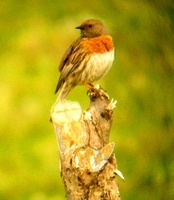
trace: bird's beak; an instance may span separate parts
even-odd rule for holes
[[[82,27],[81,25],[74,28],[82,30],[84,29],[83,26]]]

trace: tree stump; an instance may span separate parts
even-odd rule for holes
[[[61,174],[66,192],[66,196],[68,200],[121,200],[118,186],[117,175],[124,179],[120,171],[118,171],[115,157],[113,154],[115,144],[113,142],[109,142],[109,136],[113,118],[113,110],[117,101],[109,100],[108,95],[100,88],[95,88],[95,87],[88,91],[88,95],[90,98],[90,107],[83,113],[79,103],[64,100],[56,102],[52,108],[51,113],[51,118],[59,145],[61,166]]]

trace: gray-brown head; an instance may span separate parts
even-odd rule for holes
[[[85,21],[79,26],[75,28],[81,30],[81,37],[89,38],[98,37],[102,35],[109,35],[109,33],[107,29],[104,25],[100,20],[90,19]]]

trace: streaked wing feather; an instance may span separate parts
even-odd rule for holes
[[[65,67],[71,62],[72,56],[71,55],[74,50],[74,47],[80,42],[81,38],[78,38],[77,40],[73,42],[69,48],[67,49],[62,57],[58,68],[60,72],[62,71],[64,67]]]
[[[60,75],[57,86],[56,87],[55,94],[60,89],[65,81],[65,80],[69,73],[71,73],[77,66],[79,62],[78,61],[79,57],[80,57],[76,52],[80,49],[81,45],[80,45],[82,38],[80,37],[73,43],[72,44],[65,52],[60,62],[59,68],[60,74]]]

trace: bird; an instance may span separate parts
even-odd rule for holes
[[[85,85],[89,88],[93,87],[92,83],[98,80],[104,76],[108,71],[112,65],[114,58],[114,47],[113,40],[106,27],[100,20],[94,19],[89,19],[82,22],[80,26],[75,27],[76,29],[80,29],[81,33],[79,38],[74,41],[65,52],[60,62],[59,66],[60,76],[56,87],[55,94],[58,92],[58,100],[64,100],[73,88],[78,85]]]

